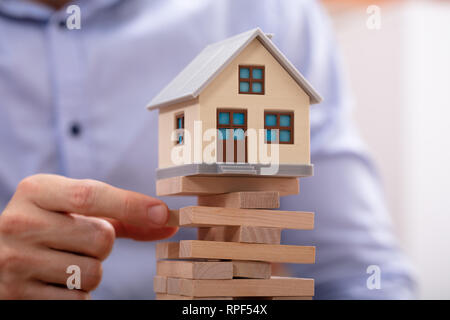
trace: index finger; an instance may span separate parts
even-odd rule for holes
[[[117,188],[102,182],[93,180],[80,180],[67,178],[62,176],[47,174],[39,174],[24,179],[18,187],[17,193],[31,201],[42,209],[59,212],[76,213],[88,216],[93,216],[111,218],[121,221],[137,225],[146,225],[158,227],[165,225],[168,218],[168,212],[167,207],[161,200],[139,193]]]

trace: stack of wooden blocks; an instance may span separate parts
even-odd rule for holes
[[[280,207],[280,196],[297,194],[299,190],[298,178],[279,177],[207,176],[188,176],[158,180],[157,185],[157,194],[161,196],[170,195],[198,195],[198,206],[191,206],[172,211],[169,225],[183,227],[198,227],[198,240],[182,240],[178,242],[162,242],[157,244],[156,252],[157,264],[157,274],[154,280],[154,288],[157,299],[293,299],[305,300],[312,299],[314,292],[314,280],[310,279],[272,276],[272,263],[287,263],[310,264],[315,262],[315,246],[280,245],[282,229],[312,230],[314,226],[314,213],[308,212],[274,210]]]

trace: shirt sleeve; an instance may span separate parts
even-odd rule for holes
[[[321,104],[311,106],[311,154],[315,172],[314,176],[300,180],[300,195],[282,198],[282,210],[302,210],[315,212],[315,229],[311,231],[287,230],[283,231],[283,243],[301,245],[316,245],[316,263],[312,265],[288,265],[291,274],[298,277],[313,277],[316,282],[316,299],[406,299],[415,297],[415,283],[413,279],[413,271],[408,260],[399,248],[376,169],[349,116],[352,104],[352,100],[342,72],[330,23],[320,7],[315,1],[285,1],[280,12],[285,18],[279,20],[278,30],[287,29],[291,21],[297,21],[299,32],[292,32],[280,39],[278,45],[325,99]],[[367,284],[374,276],[371,268],[379,269],[379,289]]]

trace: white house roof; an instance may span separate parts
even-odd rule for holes
[[[260,28],[256,28],[210,45],[205,48],[154,98],[150,102],[146,107],[150,110],[160,108],[177,103],[186,101],[198,97],[202,91],[251,41],[257,37],[265,47],[286,70],[299,85],[309,95],[311,104],[322,102],[322,98],[311,85],[273,43],[267,35],[262,32]]]

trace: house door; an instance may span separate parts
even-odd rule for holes
[[[247,109],[217,109],[217,128],[218,132],[217,145],[218,162],[229,162],[233,163],[240,162],[247,162],[247,139],[245,133],[247,129]]]

